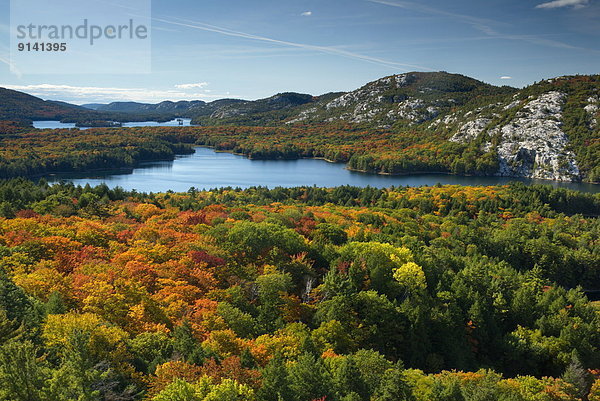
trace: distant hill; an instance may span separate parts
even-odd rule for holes
[[[88,104],[84,104],[80,106],[91,110],[96,110],[101,107],[106,106],[106,104],[98,103],[92,103]]]
[[[88,118],[93,114],[90,110],[74,105],[62,102],[54,101],[46,101],[28,94],[4,88],[0,88],[0,120],[13,120],[17,121],[30,120],[61,120],[67,118]]]
[[[196,124],[205,125],[278,125],[291,121],[305,110],[313,105],[318,105],[344,94],[342,93],[331,93],[320,96],[290,92],[284,92],[267,98],[254,101],[243,101],[223,103],[219,101],[208,103],[202,108],[194,110],[195,114],[192,122]]]
[[[195,123],[205,125],[226,123],[231,124],[237,123],[255,125],[259,123],[277,123],[293,114],[296,107],[314,102],[319,99],[307,94],[293,93],[281,93],[268,98],[254,101],[235,99],[221,99],[210,102],[205,102],[200,100],[190,101],[180,101],[176,102],[166,101],[155,104],[132,102],[114,102],[107,104],[95,104],[83,105],[87,108],[106,113],[123,113],[159,115],[169,115],[175,117],[193,117]],[[260,117],[267,113],[278,112],[282,110],[290,110],[290,114],[281,114],[266,116],[266,121],[262,121]]]
[[[173,102],[167,101],[154,105],[132,102],[117,102],[106,105],[102,104],[90,104],[79,106],[59,101],[44,100],[25,93],[4,88],[0,88],[0,120],[20,121],[53,120],[59,120],[64,122],[85,123],[92,121],[117,121],[121,122],[136,121],[146,121],[151,120],[164,121],[183,116],[191,115],[190,108],[205,105],[204,101],[180,102]]]
[[[92,108],[97,111],[110,112],[137,113],[167,113],[186,112],[192,109],[196,108],[205,104],[205,102],[200,100],[193,101],[178,101],[180,102],[165,101],[155,104],[132,102],[114,102],[107,104],[100,104],[84,105],[85,107]]]

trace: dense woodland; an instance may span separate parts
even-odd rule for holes
[[[448,141],[449,132],[426,132],[416,129],[401,131],[363,128],[349,124],[298,125],[281,127],[156,127],[134,128],[96,128],[80,131],[75,129],[45,130],[33,130],[15,127],[4,121],[5,126],[0,132],[0,178],[49,173],[120,167],[133,167],[143,160],[173,159],[176,154],[192,153],[192,145],[209,146],[219,150],[243,154],[254,159],[295,159],[307,157],[318,157],[347,164],[350,169],[385,174],[401,174],[413,172],[442,172],[458,174],[492,175],[498,170],[498,158],[495,150],[482,151],[479,143],[461,144]],[[588,180],[597,181],[600,156],[600,141],[590,139],[586,132],[572,143],[581,159],[581,167]]]
[[[0,400],[152,400],[359,401],[600,400],[600,306],[589,301],[583,290],[600,290],[600,196],[560,189],[519,184],[491,187],[357,188],[223,189],[182,193],[143,194],[100,186],[93,189],[18,179],[0,182],[0,342]]]
[[[188,145],[179,143],[187,138],[179,138],[178,135],[157,133],[148,134],[143,130],[122,128],[118,129],[96,128],[87,130],[71,129],[47,130],[28,130],[4,122],[5,128],[0,128],[0,178],[60,172],[72,172],[96,169],[130,168],[145,160],[172,160],[176,154],[192,153],[193,149]]]
[[[306,157],[321,157],[338,162],[346,162],[352,169],[392,174],[414,171],[435,171],[459,173],[492,173],[498,167],[494,154],[483,154],[475,147],[444,141],[442,135],[432,134],[426,137],[420,131],[411,131],[398,134],[391,131],[362,129],[348,124],[328,124],[285,127],[159,127],[133,128],[96,128],[80,131],[76,129],[42,130],[12,129],[0,134],[0,177],[5,178],[27,175],[67,171],[76,171],[112,167],[133,167],[142,160],[172,159],[178,153],[191,153],[193,145],[211,146],[218,150],[240,153],[254,159],[296,159]]]

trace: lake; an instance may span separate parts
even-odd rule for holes
[[[59,121],[33,121],[33,127],[39,129],[66,129],[75,128],[84,129],[88,129],[91,127],[76,127],[75,123],[63,123]],[[122,127],[157,127],[180,126],[178,120],[175,119],[170,121],[164,122],[149,121],[141,122],[127,122],[122,124]],[[191,126],[191,119],[183,118],[183,126]]]
[[[112,171],[72,174],[58,174],[44,177],[51,182],[63,180],[79,185],[89,184],[94,186],[105,182],[109,187],[119,186],[128,190],[135,189],[142,192],[163,192],[169,190],[180,192],[187,191],[191,186],[200,189],[207,189],[230,186],[244,188],[256,186],[278,187],[313,186],[326,187],[349,185],[361,187],[419,186],[440,184],[472,185],[470,186],[504,184],[518,179],[499,177],[469,177],[438,174],[415,174],[400,176],[389,176],[360,173],[347,170],[344,164],[327,162],[323,160],[305,159],[284,161],[268,160],[251,160],[243,156],[220,152],[207,148],[197,147],[193,155],[179,156],[173,161],[144,162],[137,168]],[[595,193],[600,192],[600,185],[573,183],[562,183],[539,180],[520,179],[527,183],[541,183]]]

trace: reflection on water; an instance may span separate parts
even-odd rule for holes
[[[468,177],[438,174],[414,174],[402,176],[386,176],[353,172],[346,169],[344,164],[326,162],[322,160],[306,159],[288,161],[258,160],[250,160],[242,156],[219,152],[206,148],[198,147],[193,155],[179,156],[173,161],[146,162],[134,169],[122,169],[104,172],[53,175],[45,177],[52,183],[62,179],[80,185],[89,184],[93,186],[104,183],[111,187],[119,186],[128,190],[136,189],[143,192],[186,191],[190,188],[207,189],[230,186],[244,188],[256,186],[278,187],[310,186],[329,187],[343,185],[349,185],[363,187],[417,186],[441,184],[472,185],[492,185],[508,183],[517,179],[500,177]],[[600,192],[600,185],[572,183],[561,183],[539,180],[521,179],[527,183],[541,183],[595,193]]]

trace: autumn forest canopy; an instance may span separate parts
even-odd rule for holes
[[[0,182],[0,399],[9,400],[352,400],[599,400],[600,335],[598,307],[583,292],[600,289],[600,197],[544,186],[457,187],[453,186],[386,189],[358,188],[224,189],[148,195],[100,186],[95,188],[16,179]]]

